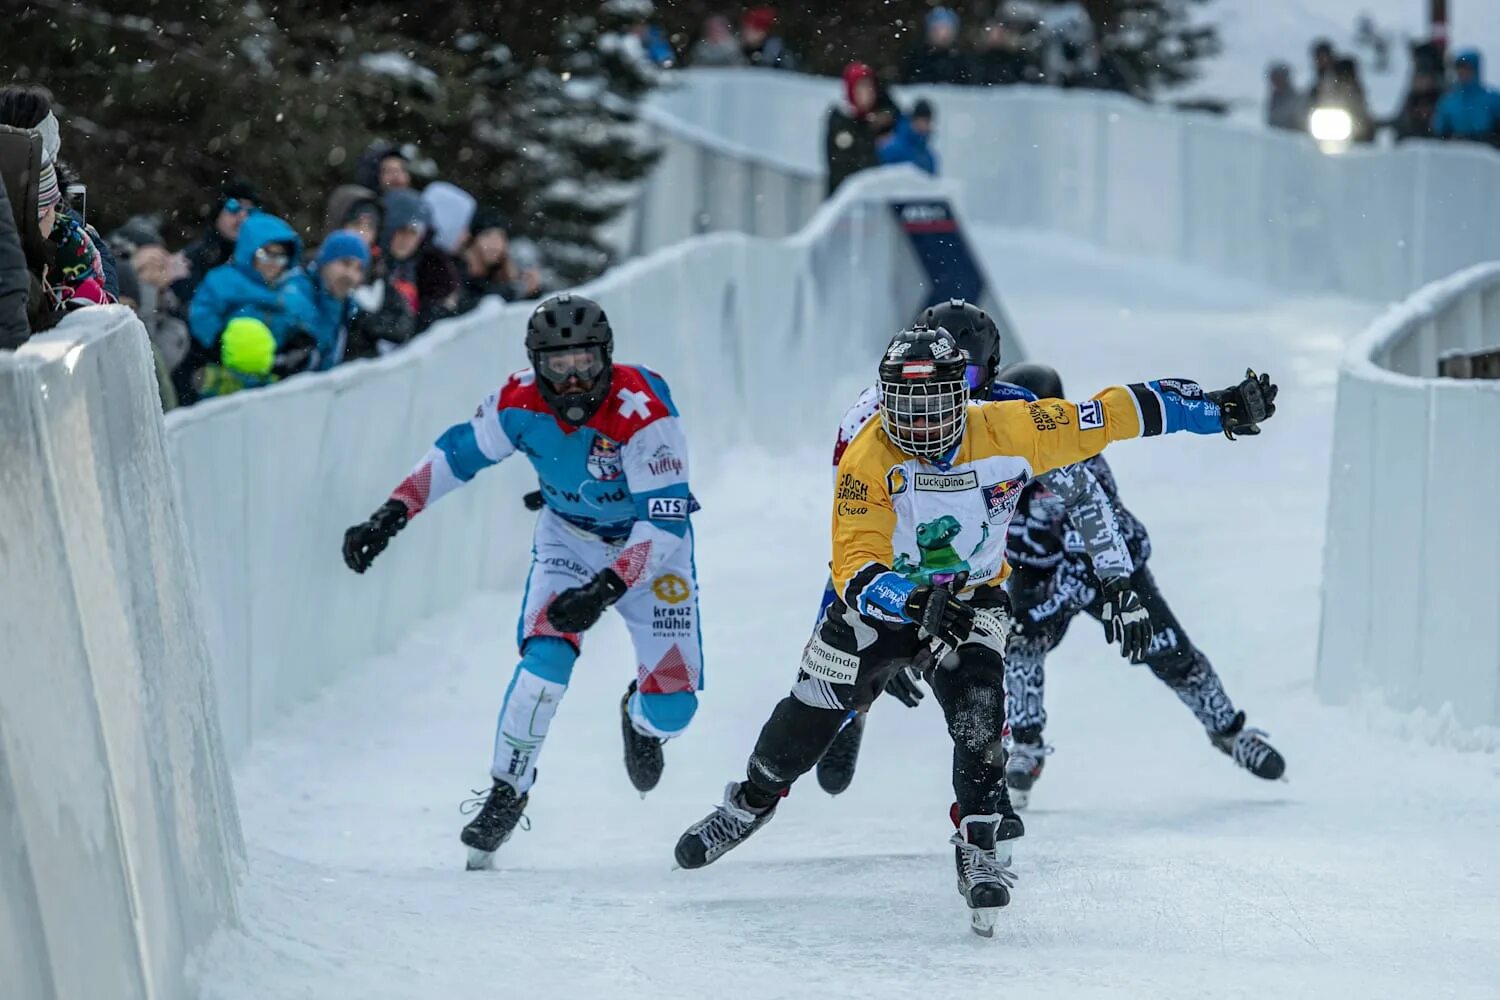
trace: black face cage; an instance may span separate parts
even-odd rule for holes
[[[963,436],[969,399],[969,386],[961,375],[954,379],[910,381],[901,379],[880,378],[882,424],[889,438],[904,452],[927,459],[945,456]]]

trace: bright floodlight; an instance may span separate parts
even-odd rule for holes
[[[1322,107],[1312,110],[1309,122],[1309,130],[1312,136],[1320,142],[1336,143],[1347,142],[1352,137],[1353,125],[1352,117],[1345,109],[1334,107]]]

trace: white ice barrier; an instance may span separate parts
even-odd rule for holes
[[[175,412],[168,420],[174,460],[208,616],[226,743],[236,755],[287,707],[307,698],[343,667],[394,645],[414,624],[479,588],[522,584],[534,519],[519,498],[536,485],[527,463],[518,458],[484,474],[412,523],[365,576],[346,570],[339,554],[344,530],[373,512],[446,426],[461,420],[512,371],[524,367],[523,330],[533,305],[491,303],[469,316],[441,325],[392,355]],[[690,437],[695,479],[713,472],[715,457],[734,444],[804,445],[825,435],[872,373],[880,346],[923,304],[926,279],[888,203],[951,194],[951,189],[907,168],[859,179],[791,239],[769,240],[728,233],[698,238],[624,265],[584,291],[604,304],[616,331],[616,359],[648,365],[666,376]],[[494,650],[499,672],[513,651]]]
[[[1000,88],[902,87],[902,101],[925,95],[936,104],[937,147],[944,176],[958,181],[969,221],[1062,232],[1114,251],[1175,259],[1296,291],[1330,291],[1389,301],[1471,264],[1500,257],[1500,155],[1485,147],[1421,143],[1324,156],[1308,137],[1158,108],[1113,95],[1020,86]],[[764,70],[692,70],[679,74],[680,85],[654,96],[645,113],[666,143],[665,166],[648,183],[634,227],[634,250],[647,252],[682,234],[730,229],[776,236],[799,223],[795,213],[809,211],[823,185],[824,114],[843,92],[840,81]]]
[[[221,746],[207,651],[167,457],[152,360],[143,327],[124,306],[84,310],[15,353],[0,351],[0,996],[17,1000],[176,1000],[192,995],[184,971],[187,958],[235,910],[232,873],[243,850]]]
[[[1390,310],[1349,348],[1340,372],[1325,554],[1317,688],[1324,699],[1340,703],[1361,692],[1378,692],[1392,707],[1450,711],[1461,725],[1500,724],[1500,436],[1500,382],[1435,378],[1438,357],[1448,350],[1500,346],[1500,262],[1475,267],[1427,287]]]

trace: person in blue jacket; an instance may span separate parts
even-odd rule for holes
[[[925,99],[920,99],[914,105],[911,114],[898,117],[892,130],[877,143],[877,154],[882,165],[909,163],[930,174],[937,175],[938,169],[936,155],[930,148],[933,111],[931,103]]]
[[[1432,123],[1433,134],[1438,137],[1493,142],[1500,136],[1500,93],[1485,87],[1482,80],[1482,58],[1477,50],[1468,50],[1458,54],[1454,64],[1457,81],[1442,97],[1438,103]]]
[[[194,294],[188,312],[190,333],[201,346],[212,349],[229,320],[241,316],[252,316],[264,322],[280,342],[303,322],[305,309],[287,280],[302,250],[301,240],[287,222],[269,213],[256,213],[243,222],[232,260],[209,271]]]
[[[305,330],[316,343],[317,355],[310,369],[324,372],[340,363],[344,356],[348,326],[357,308],[350,294],[362,284],[370,262],[370,251],[359,234],[351,230],[337,230],[328,236],[312,262],[294,272],[288,280],[289,290],[301,298],[299,307],[305,310]]]

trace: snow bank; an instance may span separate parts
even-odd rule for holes
[[[1474,267],[1424,288],[1388,312],[1350,346],[1340,373],[1324,567],[1317,687],[1324,699],[1340,703],[1373,692],[1397,709],[1419,708],[1470,727],[1500,724],[1500,522],[1494,502],[1499,493],[1500,382],[1435,378],[1438,357],[1448,350],[1500,346],[1500,262]]]
[[[126,308],[109,306],[73,314],[58,329],[15,352],[0,354],[0,796],[0,994],[20,998],[184,998],[192,994],[183,971],[187,957],[234,911],[232,869],[243,849],[220,743],[207,653],[188,556],[173,495],[152,363],[144,329]]]
[[[1332,291],[1388,301],[1474,263],[1500,258],[1500,230],[1489,222],[1500,203],[1500,156],[1483,147],[1426,143],[1324,156],[1310,139],[1209,116],[1172,112],[1111,95],[1030,87],[999,88],[919,87],[899,89],[903,101],[926,95],[937,105],[936,142],[944,175],[958,182],[970,221],[1068,234],[1116,252],[1171,258],[1294,291]],[[644,112],[666,146],[664,165],[647,183],[629,245],[643,253],[685,234],[728,229],[772,235],[793,231],[811,212],[823,187],[824,114],[843,91],[838,81],[760,70],[691,70],[677,75],[684,83],[654,95]]]
[[[417,518],[368,575],[355,576],[342,565],[340,547],[345,528],[370,515],[445,427],[460,420],[511,371],[524,367],[523,330],[532,305],[495,303],[438,327],[398,353],[175,412],[167,421],[188,534],[196,552],[227,744],[236,756],[284,710],[319,689],[343,667],[393,647],[415,624],[483,587],[520,586],[534,520],[519,498],[536,484],[525,461],[507,462],[443,502],[440,515]],[[646,363],[667,377],[686,424],[699,481],[731,445],[751,441],[772,447],[815,441],[835,424],[845,405],[871,377],[880,346],[924,304],[926,279],[891,211],[890,202],[953,195],[952,189],[908,168],[865,177],[819,211],[800,234],[780,241],[726,233],[695,239],[626,264],[585,290],[604,304],[616,330],[618,359]]]

